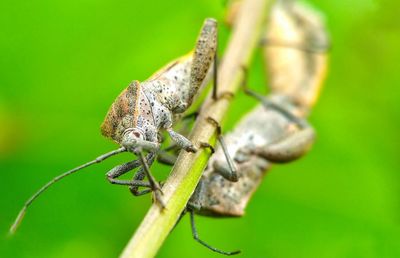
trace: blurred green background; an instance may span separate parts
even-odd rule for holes
[[[99,127],[110,104],[122,89],[133,79],[143,80],[168,61],[191,50],[204,17],[215,17],[222,22],[224,14],[223,2],[214,0],[178,1],[107,1],[103,0],[63,1],[19,1],[3,0],[0,4],[0,194],[1,257],[117,257],[140,222],[150,205],[150,197],[133,198],[125,187],[111,185],[105,180],[104,173],[115,165],[130,159],[129,155],[114,158],[69,178],[51,189],[31,207],[17,235],[11,239],[6,237],[8,228],[26,198],[53,176],[115,148],[114,144],[100,136]],[[312,152],[300,161],[287,165],[274,167],[252,200],[243,219],[225,219],[197,218],[199,232],[203,239],[224,250],[242,249],[244,257],[400,257],[400,160],[398,156],[400,119],[398,74],[400,55],[398,48],[400,44],[399,1],[354,0],[350,1],[325,0],[311,2],[325,13],[333,42],[329,75],[320,99],[310,119],[318,133],[318,140]],[[184,217],[160,250],[159,257],[219,257],[192,240],[188,217]],[[265,91],[265,80],[262,73],[262,61],[258,52],[250,73],[250,86],[260,91]],[[231,111],[225,131],[232,127],[238,115],[255,104],[253,100],[240,95]],[[166,178],[170,168],[157,165],[152,167],[157,178]],[[229,29],[221,25],[221,46],[225,45]]]

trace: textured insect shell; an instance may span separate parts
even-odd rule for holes
[[[192,103],[195,97],[198,93],[200,89],[204,84],[211,69],[217,50],[217,20],[208,17],[204,22],[196,42],[196,45],[193,51],[171,63],[151,77],[148,81],[155,92],[157,97],[160,102],[175,114],[184,112]]]
[[[151,141],[155,141],[157,132],[157,129],[153,117],[153,111],[150,102],[143,89],[138,81],[133,81],[116,99],[111,106],[101,127],[101,131],[103,135],[114,140],[115,141],[120,144],[125,130],[129,128],[137,128],[142,130],[146,138],[145,140]]]
[[[101,127],[101,131],[103,135],[114,140],[118,143],[121,143],[123,134],[126,129],[135,127],[141,129],[149,141],[156,141],[156,136],[160,127],[169,127],[172,123],[172,115],[175,113],[180,113],[185,111],[187,107],[187,101],[189,101],[190,73],[190,69],[192,62],[192,51],[186,55],[175,60],[169,63],[155,73],[148,79],[141,83],[134,81],[118,96],[111,106]]]
[[[186,88],[184,84],[188,84],[189,80],[191,59],[191,55],[189,54],[170,63],[165,66],[143,83],[136,81],[132,82],[116,99],[111,106],[101,127],[101,131],[104,136],[111,138],[118,143],[122,141],[123,132],[128,128],[137,127],[142,128],[148,137],[145,138],[153,138],[153,131],[157,129],[157,124],[161,124],[161,119],[155,111],[168,112],[160,106],[163,105],[170,110],[176,108],[180,102],[179,95],[182,94],[179,90]],[[173,83],[174,81],[177,82],[178,86]]]
[[[110,108],[109,111],[101,128],[102,134],[115,140],[116,142],[121,143],[124,131],[128,128],[139,128],[144,132],[148,141],[156,141],[156,136],[160,127],[168,128],[172,126],[174,114],[179,114],[184,112],[189,107],[198,91],[201,86],[204,82],[215,55],[217,40],[217,25],[215,19],[206,19],[201,30],[194,51],[168,64],[162,68],[147,80],[141,83],[135,82],[128,86],[128,88],[120,94]]]
[[[187,54],[171,62],[155,73],[147,80],[145,81],[146,87],[152,90],[155,94],[157,100],[174,113],[183,113],[192,102],[191,96],[189,95],[190,83],[190,75],[193,56],[193,52],[192,51]]]
[[[238,182],[231,182],[220,175],[215,169],[213,165],[216,162],[222,163],[226,162],[224,154],[219,146],[209,162],[209,165],[204,172],[199,185],[196,189],[195,193],[191,198],[191,202],[202,208],[196,212],[201,215],[212,216],[242,216],[249,200],[257,188],[266,172],[270,168],[271,163],[261,157],[250,153],[256,148],[262,147],[284,138],[292,133],[296,129],[290,121],[276,110],[267,110],[260,104],[249,113],[243,117],[235,128],[234,131],[226,135],[225,139],[229,154],[233,157],[235,165],[237,169],[239,178]]]
[[[191,72],[193,61],[193,50],[187,54],[171,62],[154,74],[147,80],[143,84],[146,89],[151,89],[157,101],[169,110],[170,110],[174,123],[181,118],[183,111],[184,113],[196,98],[203,88],[210,80],[212,73],[212,69],[208,69],[208,74],[204,77],[202,79],[201,85],[195,87],[197,90],[195,94],[193,92],[191,78]]]
[[[217,50],[217,36],[218,38],[217,21],[211,18],[207,18],[204,23],[196,44],[193,55],[192,68],[190,78],[189,98],[192,99],[197,93],[208,73],[214,62],[216,56]]]
[[[329,47],[329,39],[324,24],[324,20],[322,14],[305,4],[297,1],[277,1],[274,5],[272,9],[267,30],[265,34],[268,43],[264,46],[264,59],[267,63],[266,67],[266,71],[270,79],[269,83],[273,92],[284,94],[291,97],[294,102],[299,104],[307,109],[312,107],[318,97],[320,89],[325,78],[327,69],[327,54],[326,52]]]

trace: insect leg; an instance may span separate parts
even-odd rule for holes
[[[199,114],[199,113],[196,109],[196,111],[186,114],[181,118],[181,122],[182,121],[179,127],[178,128],[174,128],[181,134],[183,135],[187,135],[190,133],[191,123],[195,121]],[[175,145],[177,148],[176,144]]]
[[[189,210],[190,216],[191,226],[193,238],[198,242],[204,246],[212,251],[217,252],[217,253],[230,256],[231,255],[235,255],[240,253],[241,251],[239,250],[231,252],[229,252],[223,251],[211,246],[199,238],[199,237],[195,224],[194,215],[195,215],[193,210]]]
[[[182,117],[182,120],[185,120],[194,119],[194,120],[198,117],[199,113],[198,111],[194,111],[194,112],[187,114]]]
[[[167,147],[159,151],[157,157],[157,161],[163,164],[170,165],[174,165],[177,158],[177,154],[178,152],[182,147],[176,143],[172,143]],[[181,120],[186,123],[181,126],[183,127],[179,128],[180,133],[185,134],[189,132],[190,125],[191,119],[195,120],[199,114],[198,111],[195,111],[190,113],[183,116]]]
[[[152,190],[153,189],[149,189],[139,190],[139,186],[137,186],[133,185],[129,187],[130,192],[135,196],[139,196],[144,195],[151,192]],[[144,171],[144,167],[141,167],[134,175],[132,180],[135,181],[142,181],[145,177],[146,175]],[[156,155],[156,153],[152,152],[151,152],[146,156],[147,163],[150,167],[153,162],[154,162]],[[140,163],[139,159],[138,162]]]
[[[155,199],[158,204],[163,208],[165,207],[165,204],[163,202],[160,194],[162,194],[162,191],[160,186],[151,173],[150,168],[149,170],[149,165],[143,154],[142,150],[140,150],[135,153],[137,155],[138,155],[140,161],[143,167],[145,174],[149,181],[151,189],[152,189],[155,195]]]
[[[261,148],[255,149],[254,153],[263,157],[272,162],[279,163],[284,163],[289,162],[295,160],[299,158],[309,151],[314,141],[315,137],[315,133],[313,127],[308,127],[290,135],[287,137],[275,143],[270,144]]]
[[[314,141],[315,137],[315,132],[314,130],[305,119],[300,118],[296,116],[284,108],[275,103],[269,99],[249,89],[245,89],[246,93],[253,97],[257,99],[267,108],[271,108],[276,110],[284,116],[289,120],[295,123],[299,126],[300,130],[290,135],[279,141],[255,150],[255,153],[273,162],[280,163],[284,163],[292,161],[300,157],[309,151]]]
[[[192,142],[182,135],[176,132],[171,128],[167,128],[166,130],[175,143],[180,147],[186,151],[195,153],[197,150],[197,149],[192,143]]]
[[[173,165],[174,165],[177,158],[176,152],[180,149],[178,145],[175,143],[174,143],[169,146],[161,150],[159,150],[157,157],[157,161],[163,164],[172,166]],[[173,153],[170,153],[171,152]]]
[[[124,164],[117,166],[110,170],[106,175],[108,181],[113,184],[130,186],[129,188],[133,195],[138,196],[146,194],[152,191],[152,189],[147,189],[139,191],[138,188],[141,187],[146,187],[151,188],[150,182],[143,182],[145,175],[143,168],[140,168],[135,174],[132,180],[121,180],[115,179],[122,175],[140,166],[141,164],[140,160],[133,160],[135,161],[128,162]],[[146,159],[148,164],[152,164],[154,161],[155,155],[156,154],[152,152],[147,155]]]
[[[129,189],[131,193],[135,196],[139,196],[147,194],[151,192],[152,192],[152,190],[150,186],[149,189],[139,190],[139,186],[130,186]],[[141,167],[134,175],[132,180],[135,181],[135,180],[142,181],[145,177],[145,175],[143,167]]]
[[[233,182],[237,182],[238,180],[237,170],[233,161],[229,153],[224,140],[221,127],[217,121],[210,117],[206,119],[211,123],[215,125],[217,130],[217,137],[218,141],[220,144],[226,160],[228,166],[226,166],[217,162],[214,163],[214,166],[217,166],[216,169],[223,177]]]
[[[150,187],[150,184],[141,180],[121,180],[115,179],[122,175],[141,165],[138,159],[133,161],[123,164],[115,167],[109,171],[106,175],[107,180],[112,184],[123,185],[135,186],[139,186]]]
[[[233,182],[237,182],[238,181],[238,177],[236,168],[232,159],[231,156],[230,156],[227,148],[222,134],[221,133],[218,137],[218,140],[221,146],[225,156],[229,169],[230,170],[224,170],[220,168],[219,170],[218,170],[223,177]]]
[[[150,189],[139,190],[135,190],[135,191],[130,188],[131,192],[134,196],[140,196],[145,195],[152,192],[152,190]]]
[[[152,189],[149,189],[139,190],[140,185],[141,186],[145,186],[150,188],[150,183],[146,182],[145,184],[142,180],[145,178],[146,175],[142,166],[134,175],[132,180],[125,180],[127,181],[122,183],[122,184],[131,186],[129,188],[129,189],[134,196],[140,196],[152,192]],[[167,153],[165,150],[160,150],[157,156],[157,160],[161,163],[169,165],[173,165],[175,163],[176,157],[172,154]],[[151,153],[146,157],[149,167],[153,163],[156,156],[155,153]],[[141,164],[139,160],[135,160],[137,161],[132,161],[133,164],[133,162]],[[137,166],[131,168],[130,170],[138,166],[136,163]],[[121,166],[127,165],[129,163],[122,165]],[[132,183],[127,183],[130,182]],[[148,185],[143,185],[146,184]]]
[[[157,161],[163,164],[173,166],[175,164],[177,157],[176,155],[166,152],[168,151],[160,150],[157,157]]]
[[[272,101],[268,98],[254,91],[247,88],[244,89],[245,93],[252,97],[253,97],[261,102],[265,108],[271,108],[277,111],[287,118],[289,120],[295,123],[301,128],[306,128],[310,127],[310,126],[306,120],[298,117],[293,114],[289,111],[277,104]]]

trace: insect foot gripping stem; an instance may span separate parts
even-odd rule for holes
[[[167,131],[170,136],[178,146],[185,150],[189,152],[193,152],[193,153],[197,152],[197,148],[192,144],[192,142],[185,137],[171,129],[170,127]]]

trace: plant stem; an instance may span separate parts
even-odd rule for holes
[[[216,133],[216,126],[208,121],[209,116],[220,124],[227,113],[232,98],[239,88],[244,76],[244,70],[249,64],[260,38],[264,23],[268,13],[267,8],[272,0],[243,0],[234,25],[232,34],[224,57],[218,71],[218,100],[213,100],[210,94],[205,101],[190,137],[190,139],[199,146],[201,142],[215,145]],[[178,220],[198,182],[210,156],[210,151],[201,147],[197,153],[182,152],[163,188],[163,199],[166,206],[162,211],[156,203],[152,205],[141,224],[121,255],[122,258],[141,257],[154,257],[164,241]]]

